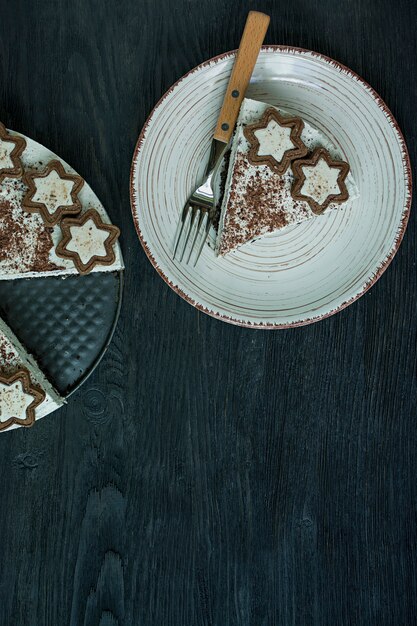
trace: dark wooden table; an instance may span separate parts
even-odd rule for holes
[[[338,315],[310,327],[274,332],[243,330],[206,317],[181,300],[157,277],[136,239],[129,206],[129,167],[137,135],[155,101],[182,74],[207,58],[237,46],[247,11],[256,8],[273,16],[266,41],[312,48],[343,62],[368,80],[387,102],[404,131],[412,160],[416,160],[417,96],[417,6],[415,0],[284,0],[251,2],[242,0],[59,0],[2,0],[0,16],[0,120],[55,150],[87,179],[123,232],[122,242],[127,267],[124,307],[114,341],[99,369],[59,414],[45,418],[34,428],[0,435],[0,626],[274,626],[411,626],[417,623],[417,465],[416,330],[417,323],[416,220],[413,214],[403,243],[389,270],[365,297]]]

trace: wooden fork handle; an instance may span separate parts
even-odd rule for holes
[[[268,15],[250,10],[245,26],[228,86],[214,134],[214,138],[224,143],[228,143],[233,133],[240,108],[243,99],[259,54],[270,20]]]

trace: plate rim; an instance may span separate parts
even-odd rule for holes
[[[413,184],[410,158],[404,136],[395,117],[385,102],[370,84],[358,74],[342,63],[330,57],[318,52],[304,48],[279,44],[262,46],[261,51],[281,52],[291,54],[297,53],[314,57],[334,66],[362,84],[375,101],[377,105],[385,114],[395,130],[400,146],[404,170],[406,177],[406,185],[407,195],[400,222],[400,227],[393,245],[373,277],[365,283],[362,290],[334,309],[320,315],[288,323],[258,322],[245,321],[213,311],[194,300],[177,285],[172,282],[159,266],[143,236],[139,223],[138,210],[135,197],[134,179],[138,160],[148,127],[152,121],[154,115],[162,103],[183,80],[194,73],[212,64],[236,55],[237,50],[233,50],[219,54],[195,66],[174,82],[155,104],[148,116],[141,130],[135,146],[131,163],[129,187],[130,191],[130,203],[133,220],[138,237],[148,259],[165,283],[178,295],[198,310],[216,319],[241,327],[255,329],[273,330],[293,328],[304,326],[320,321],[338,313],[352,304],[360,298],[375,284],[390,265],[402,242],[408,224],[412,202],[412,190]]]

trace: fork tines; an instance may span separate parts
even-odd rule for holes
[[[181,263],[183,260],[188,247],[189,249],[186,260],[187,265],[190,261],[194,250],[196,250],[196,255],[193,266],[196,265],[200,256],[207,238],[211,225],[211,221],[208,210],[190,204],[186,204],[183,210],[181,218],[178,223],[175,239],[175,243],[173,256],[174,260],[178,254]]]

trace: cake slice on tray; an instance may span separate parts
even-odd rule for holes
[[[22,426],[31,426],[36,420],[41,418],[61,407],[65,401],[59,395],[40,370],[35,360],[25,349],[7,325],[0,318],[0,432]]]
[[[302,120],[266,103],[245,99],[242,105],[232,143],[223,199],[221,205],[216,250],[219,255],[223,256],[264,235],[281,231],[286,227],[316,218],[326,212],[334,210],[358,197],[358,191],[349,169],[349,165],[341,159],[336,148],[323,133]]]
[[[12,145],[14,140],[18,145],[18,155],[13,165],[14,177],[1,166],[11,164],[6,160],[2,161],[2,129],[0,125],[0,279],[32,278],[42,276],[62,276],[102,271],[114,271],[123,269],[123,261],[118,239],[120,233],[118,228],[112,225],[104,208],[92,190],[77,173],[49,150],[32,140],[6,130],[6,139]],[[66,252],[63,248],[67,220],[83,220],[86,214],[87,225],[82,231],[82,237],[75,237]],[[71,224],[71,232],[78,233],[76,225]],[[83,264],[77,262],[82,256]],[[78,251],[75,246],[82,246]],[[72,246],[72,253],[67,253]],[[20,177],[16,176],[19,169]],[[2,180],[2,171],[5,175]]]

